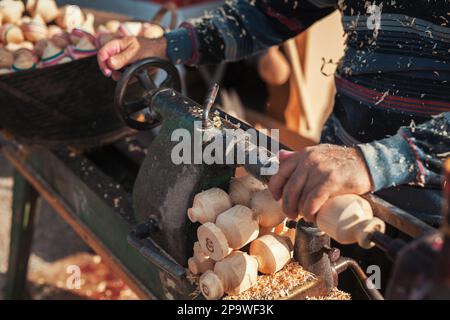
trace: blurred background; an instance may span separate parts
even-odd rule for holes
[[[323,124],[329,113],[333,102],[334,84],[332,75],[343,52],[343,32],[340,22],[340,16],[337,12],[317,24],[291,42],[290,46],[283,46],[280,50],[276,48],[245,61],[200,69],[200,78],[187,78],[189,90],[188,95],[195,100],[200,100],[208,85],[204,78],[218,77],[222,88],[221,104],[223,108],[254,125],[265,128],[279,128],[282,142],[294,148],[318,142]],[[28,276],[28,293],[30,299],[137,299],[136,295],[102,261],[50,207],[45,201],[40,200],[33,241]],[[10,240],[13,169],[6,160],[0,157],[0,290],[4,284]],[[154,15],[164,0],[144,1],[122,0],[70,0],[57,1],[59,5],[74,4],[87,8],[118,13],[138,19],[146,20]],[[194,0],[176,0],[178,24],[186,19],[201,15],[204,11],[219,6],[222,1]],[[264,73],[264,63],[269,64],[276,69],[280,51],[283,61],[289,63],[287,78],[277,81]],[[82,290],[70,290],[66,288],[67,268],[71,265],[78,265],[83,273]],[[296,54],[300,63],[291,64],[291,60]],[[168,22],[169,17],[165,17],[163,24]]]

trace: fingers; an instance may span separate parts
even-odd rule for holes
[[[293,155],[295,154],[295,152],[284,150],[283,149],[279,151],[278,156],[280,163],[281,163],[285,160],[289,158]]]
[[[113,80],[118,81],[120,78],[122,74],[121,72],[117,71],[112,71],[112,76]]]
[[[298,202],[301,195],[307,182],[308,178],[308,174],[303,168],[303,166],[298,166],[292,175],[288,180],[284,186],[283,190],[282,199],[282,208],[285,213],[289,218],[294,219],[298,216]]]
[[[280,167],[278,173],[271,177],[269,182],[268,187],[271,192],[273,196],[277,201],[281,199],[283,188],[286,182],[296,168],[298,161],[297,159],[299,158],[298,153],[284,160],[280,163]]]
[[[318,187],[307,192],[305,192],[305,196],[301,198],[298,204],[298,211],[304,218],[306,220],[310,222],[315,222],[316,216],[320,209],[330,197],[330,194],[321,186]]]
[[[128,64],[134,62],[139,51],[140,46],[138,40],[134,37],[124,37],[126,38],[112,40],[104,45],[99,51],[97,56],[98,58],[98,63],[100,68],[105,75],[106,76],[111,76],[114,70],[119,70]]]

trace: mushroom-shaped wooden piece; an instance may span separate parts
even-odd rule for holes
[[[363,248],[370,248],[375,245],[369,239],[370,234],[375,231],[384,232],[385,228],[385,224],[382,220],[373,217],[373,213],[370,204],[364,199],[356,195],[340,195],[329,200],[322,206],[317,215],[317,224],[319,228],[339,243],[344,244],[350,244],[357,243]]]
[[[252,176],[250,175],[232,179],[229,188],[229,195],[234,205],[238,204],[243,205],[249,207],[251,198],[254,193],[265,189],[266,187],[264,184]]]
[[[30,22],[23,23],[21,27],[23,31],[25,39],[32,42],[36,42],[40,40],[45,39],[48,37],[48,29],[46,24],[42,17],[38,14],[37,13]]]
[[[36,63],[37,59],[33,52],[27,49],[18,49],[14,54],[15,59],[12,68],[15,72],[31,70],[36,68]]]
[[[198,222],[202,224],[209,222],[215,222],[218,215],[222,213],[232,207],[231,200],[229,196],[226,192],[219,188],[211,188],[196,195],[194,198],[192,207],[188,209],[187,214],[190,221],[194,222]]]
[[[205,272],[200,278],[200,289],[204,297],[209,300],[216,300],[221,298],[225,293],[233,295],[238,294],[250,288],[257,283],[257,271],[258,265],[256,259],[240,251],[235,251],[222,261],[216,263],[214,270]]]
[[[292,244],[288,238],[272,233],[260,237],[252,242],[250,245],[250,255],[255,257],[258,262],[258,270],[264,274],[274,274],[283,268],[291,259]]]
[[[164,34],[164,30],[160,25],[152,23],[146,23],[143,23],[141,33],[142,36],[151,39],[156,39],[161,38]]]
[[[3,19],[3,23],[15,23],[19,21],[22,17],[25,7],[22,1],[18,0],[4,0],[0,1],[0,12],[2,15]]]
[[[0,48],[0,69],[10,69],[12,66],[14,62],[14,57],[13,53],[3,48]]]
[[[253,217],[253,210],[241,205],[236,205],[218,216],[215,224],[211,223],[206,223],[199,227],[197,231],[197,235],[203,251],[207,255],[215,261],[219,261],[226,257],[232,250],[240,249],[258,237],[259,231],[259,226],[257,222]]]
[[[105,26],[109,31],[111,33],[116,33],[118,30],[120,26],[121,22],[117,20],[109,20],[105,25]]]
[[[286,217],[282,209],[280,202],[275,200],[269,190],[265,189],[254,193],[249,204],[254,212],[258,222],[260,226],[265,228],[274,227],[278,225],[284,221]]]
[[[43,67],[46,67],[54,65],[60,64],[71,61],[71,58],[67,56],[65,50],[59,47],[51,40],[50,40],[48,41],[47,41],[46,45],[42,52],[41,63]]]
[[[27,11],[33,16],[37,15],[37,14],[41,15],[45,22],[48,23],[54,20],[55,20],[58,15],[58,8],[55,0],[27,0],[26,7]]]
[[[70,33],[74,28],[80,27],[84,21],[84,15],[80,7],[75,5],[66,5],[59,10],[58,15],[56,19],[56,23],[62,28]]]
[[[13,43],[17,43],[18,44],[23,42],[24,40],[24,36],[22,31],[21,28],[13,24],[9,23],[6,24],[0,27],[0,39],[3,44]]]
[[[95,41],[96,40],[92,38],[87,36],[83,36],[80,40],[76,46],[68,46],[67,50],[71,58],[75,60],[90,56],[95,55],[97,51],[95,44],[91,41]]]
[[[9,43],[4,47],[8,50],[12,52],[14,52],[20,49],[26,49],[32,51],[33,51],[34,47],[33,43],[28,41],[22,41],[24,42],[16,43]]]
[[[122,36],[138,36],[141,32],[142,28],[142,24],[141,22],[133,21],[129,21],[120,24],[118,31]]]
[[[188,261],[188,267],[191,272],[191,273],[195,275],[202,274],[209,270],[213,270],[215,263],[215,261],[214,261],[207,256],[205,256],[202,250],[199,242],[195,242],[194,244],[194,248],[193,249],[194,253],[193,257],[189,258]]]

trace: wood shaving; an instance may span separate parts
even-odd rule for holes
[[[273,275],[259,275],[258,278],[257,284],[251,288],[240,294],[231,296],[225,296],[223,300],[273,300],[287,298],[293,290],[310,282],[316,280],[316,276],[313,274],[304,270],[297,262],[293,261],[286,265],[283,269]],[[336,288],[334,288],[329,295],[321,297],[307,297],[306,300],[350,300],[351,298],[350,294],[341,291]],[[200,291],[198,288],[199,276],[188,275],[188,279],[197,286],[197,290],[190,296],[195,297],[199,295]]]

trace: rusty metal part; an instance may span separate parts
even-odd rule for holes
[[[217,83],[214,83],[214,84],[211,88],[206,98],[204,103],[204,107],[202,117],[202,124],[203,128],[208,128],[212,127],[212,123],[210,121],[210,111],[216,99],[217,95],[219,91],[219,87]]]
[[[318,277],[318,278],[312,280],[292,290],[288,296],[279,300],[304,300],[308,297],[315,297],[326,296],[330,291],[327,284],[322,278]]]
[[[338,279],[331,266],[331,262],[328,255],[328,249],[330,246],[330,237],[314,225],[301,220],[298,224],[294,248],[294,259],[297,260],[304,269],[315,274],[323,280],[328,292],[337,285]]]
[[[159,230],[158,224],[155,220],[149,219],[149,221],[135,227],[129,234],[127,239],[129,243],[147,259],[153,264],[158,266],[161,269],[165,271],[175,278],[186,277],[186,270],[155,245],[155,244],[148,240],[151,236],[152,232],[155,232]]]
[[[368,278],[357,262],[351,258],[341,257],[338,261],[333,264],[333,268],[338,275],[346,270],[350,269],[358,280],[368,297],[372,300],[384,300],[384,298],[381,294],[376,288],[369,286],[368,282],[369,282]]]

